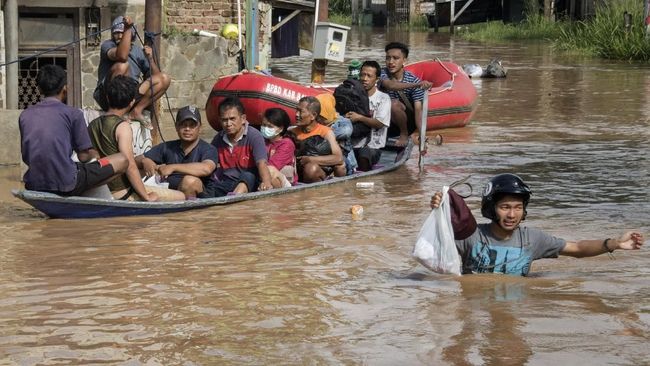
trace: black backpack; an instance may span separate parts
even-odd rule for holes
[[[352,111],[370,117],[369,99],[366,91],[360,81],[353,79],[345,79],[343,83],[336,87],[333,94],[335,98],[336,102],[335,108],[338,113],[343,116],[347,113]]]
[[[360,81],[355,79],[347,79],[334,90],[334,95],[336,102],[335,108],[337,112],[343,116],[347,113],[352,111],[368,117],[370,117],[369,99],[367,93],[367,92]],[[353,123],[353,129],[352,138],[359,138],[369,135],[371,129],[363,123]]]

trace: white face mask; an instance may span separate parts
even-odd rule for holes
[[[260,131],[264,138],[269,139],[270,139],[278,135],[279,133],[278,129],[265,126],[261,126],[261,127]]]

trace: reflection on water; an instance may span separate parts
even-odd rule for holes
[[[505,80],[475,80],[481,99],[475,121],[467,128],[443,131],[444,145],[430,147],[424,171],[418,172],[416,158],[399,171],[375,178],[373,190],[359,190],[351,183],[235,205],[166,216],[67,221],[49,220],[10,197],[8,189],[18,187],[19,168],[0,168],[3,240],[0,249],[0,364],[291,364],[450,365],[647,364],[650,321],[647,248],[636,255],[616,252],[616,261],[607,258],[542,260],[534,264],[530,278],[514,278],[491,275],[456,278],[429,274],[408,257],[418,230],[427,214],[428,195],[443,185],[471,174],[475,192],[468,202],[478,216],[479,192],[488,176],[505,171],[521,174],[534,191],[527,223],[568,239],[612,237],[631,227],[649,232],[648,99],[650,76],[648,66],[564,57],[539,44],[484,45],[449,39],[446,34],[367,31],[352,33],[347,58],[383,60],[382,44],[391,40],[407,40],[412,47],[411,61],[437,57],[461,63],[484,63],[499,55],[510,72]],[[273,69],[299,81],[309,77],[309,60],[294,58],[274,62]],[[328,78],[344,77],[346,64],[329,63]],[[364,205],[364,220],[352,221],[348,210],[352,204]]]

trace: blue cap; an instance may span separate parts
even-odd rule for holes
[[[120,16],[116,17],[112,24],[111,31],[113,33],[124,32],[125,27],[124,22],[124,18],[123,16]]]

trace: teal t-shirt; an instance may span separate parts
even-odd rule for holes
[[[532,261],[543,258],[556,258],[567,242],[563,239],[554,237],[534,228],[518,227],[508,240],[500,240],[494,237],[490,230],[490,224],[480,224],[472,235],[464,240],[456,241],[456,245],[463,264],[463,273],[496,273],[526,276],[529,272]]]

